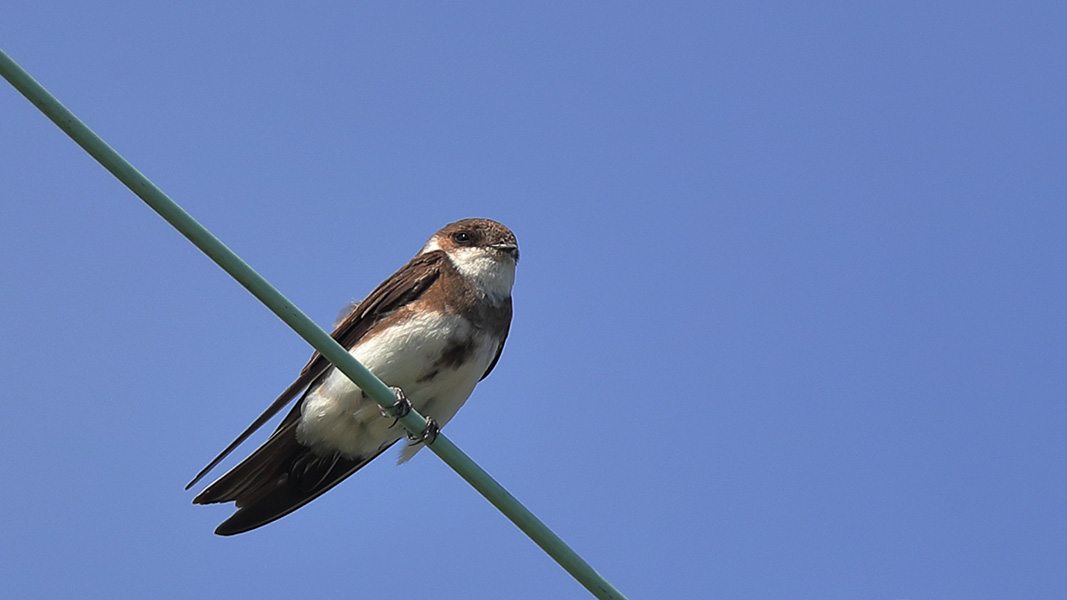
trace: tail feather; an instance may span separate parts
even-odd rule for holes
[[[384,446],[371,456],[348,458],[339,454],[319,455],[298,441],[295,434],[296,422],[283,424],[264,444],[243,461],[209,486],[194,498],[194,504],[235,502],[237,511],[215,529],[217,535],[233,535],[254,529],[287,515],[326,492],[386,450],[391,444]]]

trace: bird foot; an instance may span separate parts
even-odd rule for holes
[[[409,445],[413,446],[421,443],[427,445],[433,444],[440,432],[440,428],[438,424],[433,418],[427,417],[426,419],[427,423],[425,428],[420,435],[415,435],[409,434],[408,439],[410,440]]]
[[[396,398],[396,402],[391,408],[378,407],[383,417],[393,417],[393,422],[389,425],[390,428],[396,425],[400,419],[410,413],[412,409],[412,405],[410,401],[399,387],[390,387]]]

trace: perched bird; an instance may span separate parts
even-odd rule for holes
[[[498,361],[508,333],[512,314],[511,292],[519,253],[515,236],[506,226],[488,219],[466,219],[449,224],[432,236],[419,253],[348,312],[331,336],[387,385],[400,388],[415,409],[441,426],[448,422],[471,394],[476,384],[490,373]],[[192,480],[187,490],[302,391],[296,404],[264,444],[194,498],[196,504],[235,502],[237,510],[214,531],[220,535],[234,535],[265,525],[303,506],[347,478],[406,435],[404,429],[380,413],[377,403],[316,352],[290,387],[230,445]],[[400,463],[410,459],[424,444],[415,440],[400,451]]]

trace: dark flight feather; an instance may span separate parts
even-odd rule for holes
[[[296,510],[332,488],[375,458],[393,444],[387,444],[371,456],[348,458],[336,453],[321,456],[298,442],[295,433],[298,417],[292,417],[294,410],[281,426],[264,445],[221,478],[199,494],[192,502],[199,504],[235,502],[237,511],[215,529],[216,534],[225,536],[242,533],[274,521]]]
[[[506,318],[506,322],[503,327],[503,333],[496,353],[486,370],[478,381],[484,380],[493,370],[497,364],[501,356],[510,328],[510,323],[512,316],[512,302],[510,296],[506,301],[505,310],[503,314]]]

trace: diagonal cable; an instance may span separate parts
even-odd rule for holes
[[[169,223],[266,306],[385,409],[392,409],[397,400],[392,391],[274,287],[121,156],[0,49],[0,74],[80,146]],[[441,433],[429,448],[488,500],[596,597],[602,600],[626,598],[505,489]],[[413,410],[399,421],[413,435],[420,436],[427,426],[427,419]]]

